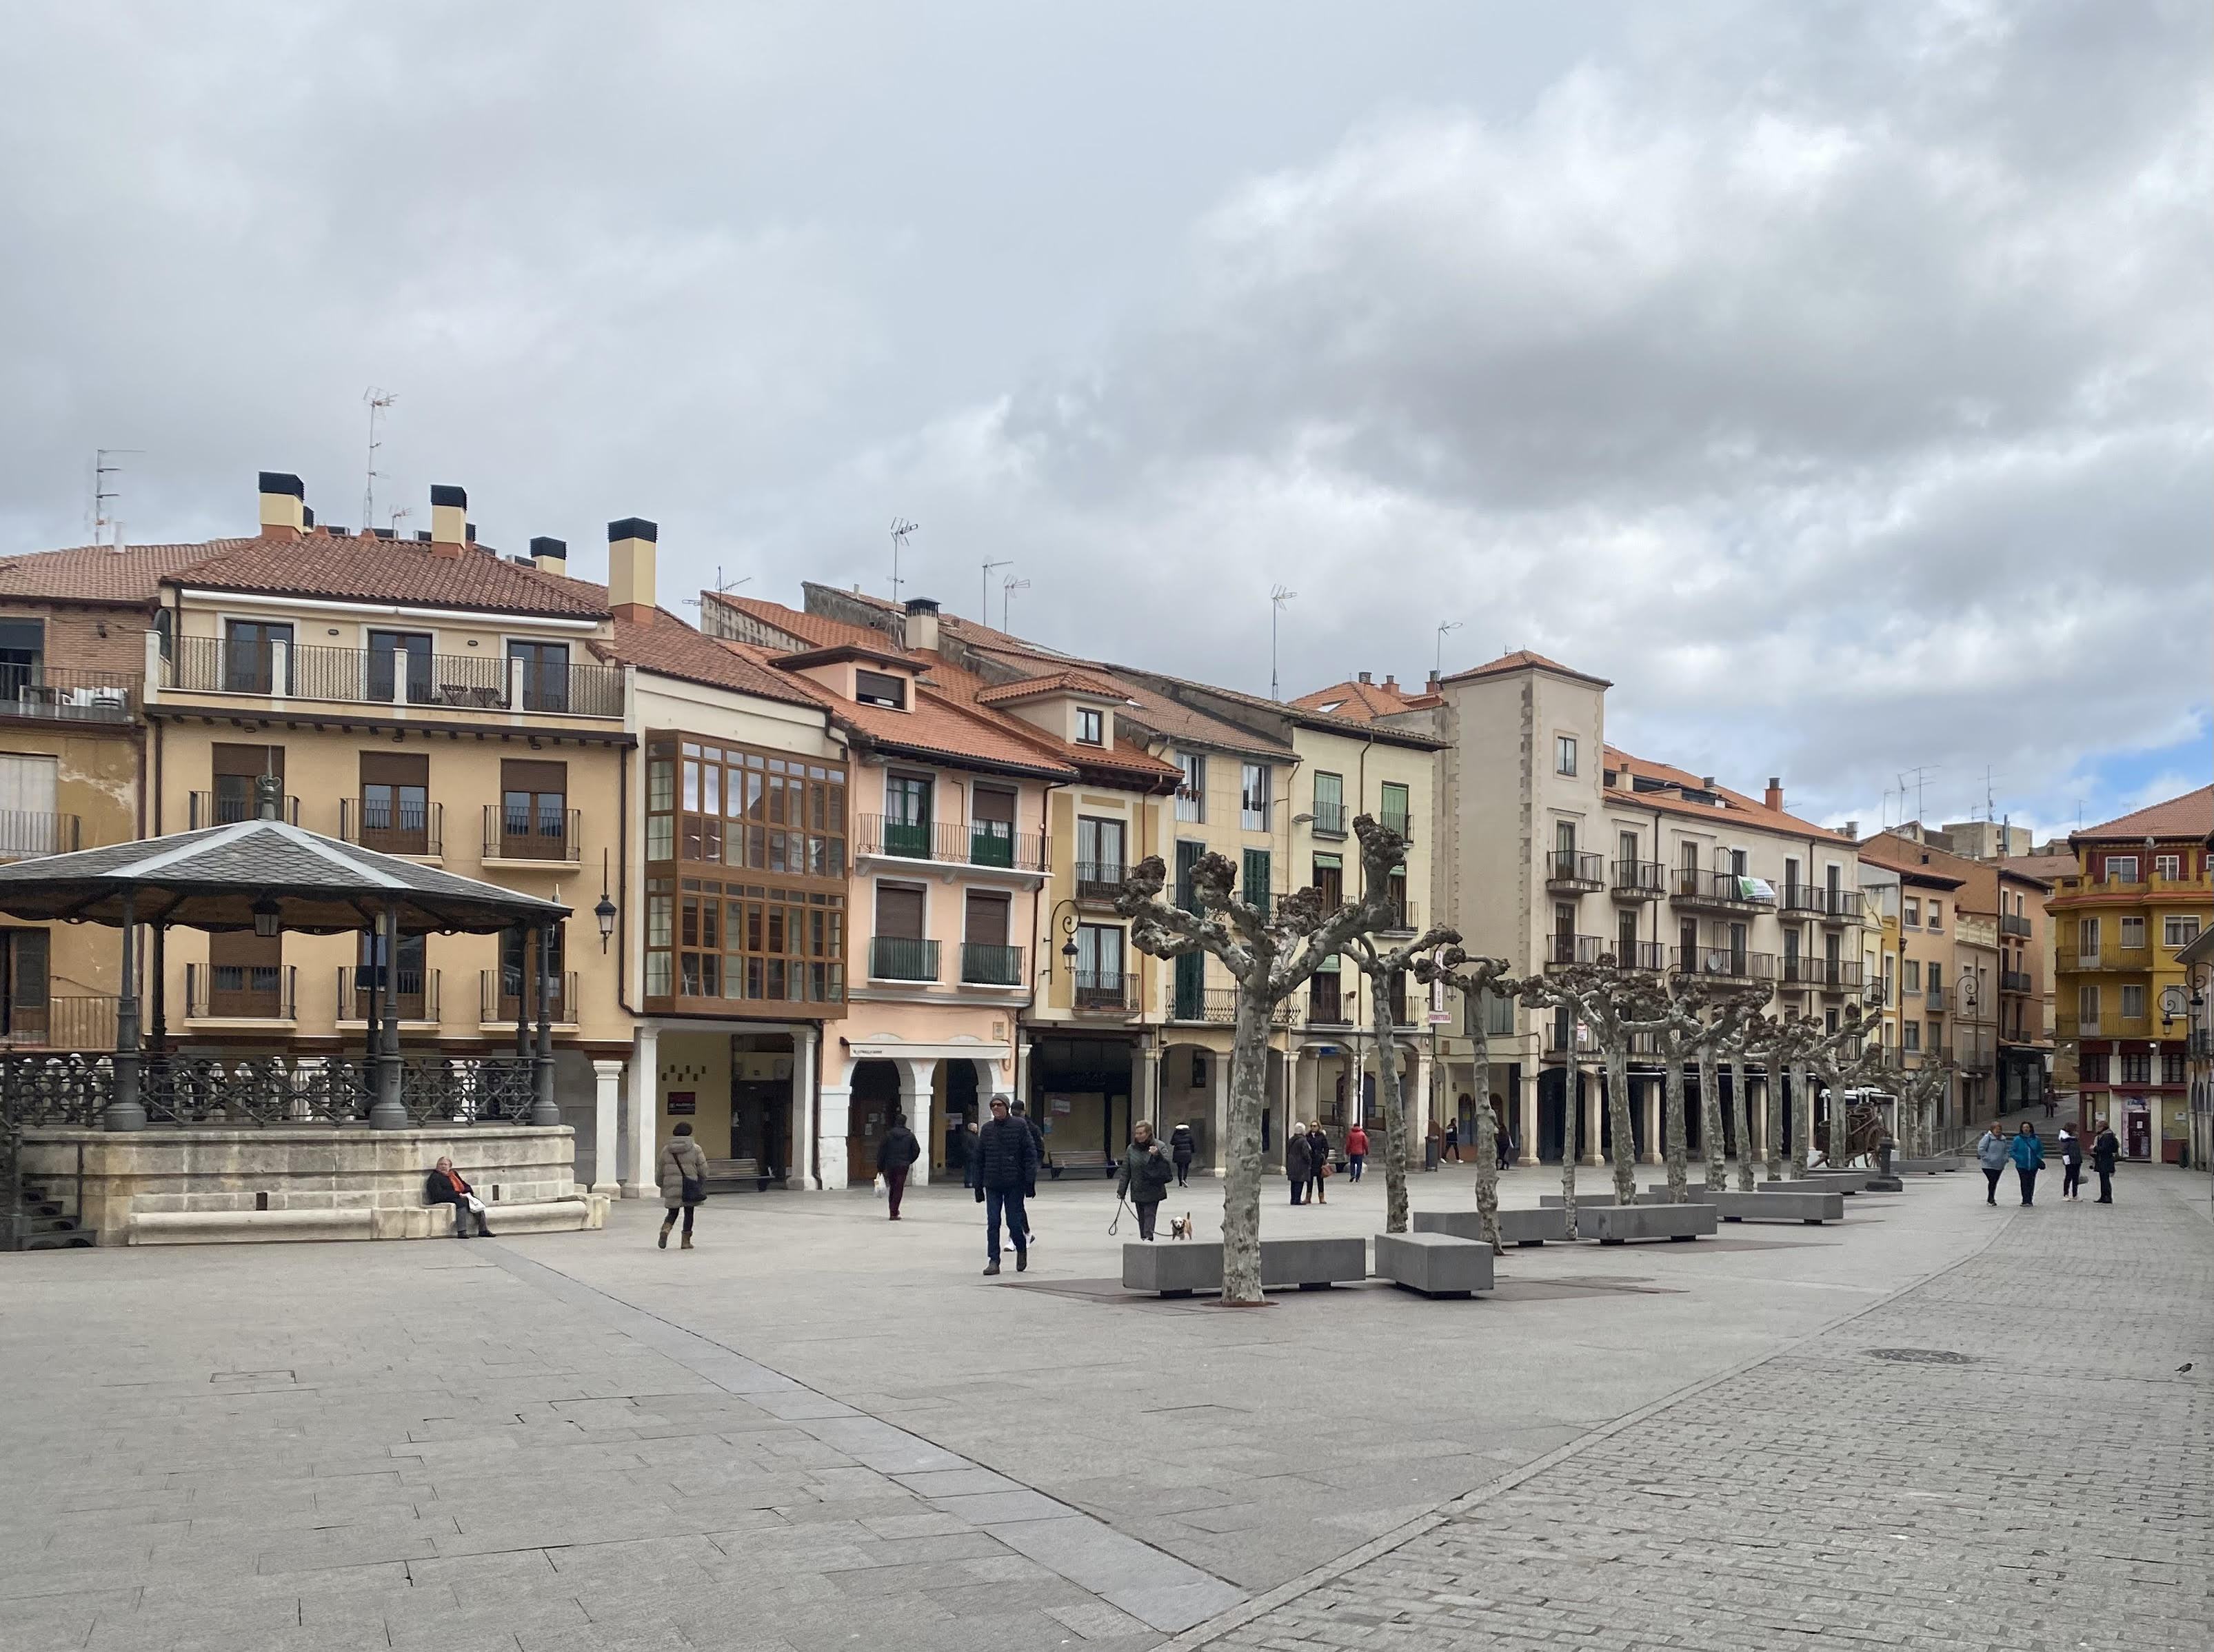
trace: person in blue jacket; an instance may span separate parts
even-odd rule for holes
[[[1979,1165],[1987,1178],[1987,1204],[1996,1206],[1996,1190],[1999,1178],[2009,1161],[2009,1151],[2007,1139],[1997,1130],[1996,1120],[1979,1141],[1976,1150]]]
[[[2009,1153],[2017,1172],[2021,1193],[2021,1203],[2026,1207],[2034,1205],[2036,1177],[2044,1162],[2044,1151],[2041,1141],[2026,1119],[2009,1145]]]

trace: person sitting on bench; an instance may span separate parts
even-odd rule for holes
[[[427,1204],[449,1203],[454,1207],[454,1233],[456,1238],[468,1239],[470,1217],[474,1215],[479,1236],[492,1237],[483,1203],[474,1194],[470,1185],[454,1169],[450,1158],[442,1156],[426,1179],[425,1196]]]

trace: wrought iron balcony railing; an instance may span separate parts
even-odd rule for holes
[[[1074,867],[1076,899],[1090,902],[1111,902],[1119,891],[1127,875],[1127,867],[1122,862],[1079,861]]]
[[[1660,862],[1634,860],[1618,860],[1612,864],[1612,890],[1616,898],[1628,900],[1657,899],[1667,890],[1667,867]]]
[[[2000,919],[2000,930],[2003,934],[2027,939],[2034,937],[2034,921],[2026,915],[2002,914]]]
[[[936,940],[899,937],[875,936],[871,939],[869,974],[875,979],[933,983],[939,979],[939,943]]]
[[[504,804],[484,805],[482,853],[484,860],[558,864],[578,864],[581,854],[581,814],[577,809],[510,808]]]
[[[1311,825],[1315,835],[1337,838],[1344,838],[1349,832],[1347,810],[1342,802],[1328,802],[1318,800],[1312,805],[1313,819]]]
[[[512,1026],[524,1013],[526,988],[530,1024],[535,1025],[539,1010],[536,988],[523,970],[504,967],[480,971],[480,1024]],[[554,973],[547,983],[552,990],[546,1007],[550,1025],[575,1025],[579,1018],[578,978],[576,971]]]
[[[375,1024],[383,1014],[382,973],[376,965],[338,970],[336,1019],[342,1023]],[[440,1019],[440,970],[402,968],[395,971],[393,985],[399,1021],[436,1024]]]
[[[58,1050],[112,1051],[115,1046],[117,1000],[113,995],[72,994],[48,996],[43,1002],[7,1006],[7,1028],[0,1036],[8,1046],[18,1049],[35,1048]]]
[[[1073,972],[1073,1005],[1079,1011],[1128,1013],[1137,1012],[1138,976],[1134,972],[1116,972],[1079,970]]]
[[[1863,913],[1863,898],[1861,891],[1808,884],[1786,884],[1779,899],[1780,910],[1790,916],[1814,916],[1828,923],[1860,922]]]
[[[1613,944],[1608,938],[1598,935],[1557,933],[1544,937],[1543,961],[1547,967],[1596,964],[1602,954],[1610,952]]]
[[[528,712],[601,718],[621,717],[623,710],[623,668],[603,664],[539,665],[496,656],[453,656],[268,643],[243,646],[220,638],[180,637],[173,640],[163,686],[177,690],[380,705],[386,704]]]
[[[73,852],[83,847],[81,819],[74,814],[0,809],[0,862],[9,862]]]
[[[341,798],[339,803],[341,839],[373,851],[402,856],[431,857],[443,855],[443,805],[441,802],[414,803],[382,799]]]
[[[862,815],[855,819],[854,853],[858,855],[872,855],[1034,872],[1045,872],[1048,844],[1044,835],[1018,833],[1008,823],[978,821],[967,823],[898,822],[877,815]]]
[[[297,965],[236,965],[191,964],[187,966],[187,1016],[188,1019],[247,1019],[289,1022],[297,1019]]]
[[[1863,985],[1864,963],[1857,959],[1785,956],[1781,961],[1780,982],[1786,987],[1812,987],[1828,991],[1857,990]]]
[[[1773,954],[1746,951],[1728,946],[1704,946],[1688,948],[1679,946],[1671,949],[1671,967],[1674,973],[1734,982],[1772,982],[1777,978],[1778,960]]]
[[[1680,867],[1673,872],[1671,879],[1671,899],[1683,905],[1714,907],[1733,910],[1755,911],[1768,904],[1751,890],[1751,880],[1740,873]]]
[[[1605,887],[1605,861],[1600,854],[1569,850],[1556,850],[1548,854],[1545,870],[1546,887],[1554,891],[1594,891]]]
[[[2001,971],[2000,981],[2001,991],[2026,994],[2035,990],[2034,979],[2028,972],[2008,970]]]
[[[963,941],[961,947],[961,981],[968,984],[1015,987],[1022,985],[1024,948]]]
[[[192,830],[256,818],[257,806],[253,796],[223,795],[213,792],[194,792],[189,795],[188,823]],[[289,824],[299,824],[300,802],[298,797],[287,794],[283,799],[283,817]]]

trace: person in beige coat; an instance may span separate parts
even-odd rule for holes
[[[664,1146],[658,1159],[657,1178],[668,1214],[659,1231],[658,1247],[665,1248],[681,1208],[682,1219],[682,1249],[693,1249],[694,1213],[700,1202],[706,1196],[704,1184],[707,1169],[706,1156],[692,1136],[692,1126],[688,1121],[676,1124],[673,1139]]]

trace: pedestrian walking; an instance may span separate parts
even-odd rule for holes
[[[1018,1121],[1024,1124],[1031,1136],[1035,1151],[1035,1161],[1024,1190],[1024,1220],[1027,1224],[1031,1202],[1036,1199],[1036,1181],[1037,1171],[1050,1162],[1042,1129],[1034,1119],[1027,1115],[1024,1103],[1018,1099],[1012,1103],[1012,1113]],[[1037,1237],[1034,1232],[1027,1232],[1027,1243],[1036,1244]]]
[[[1179,1121],[1171,1131],[1168,1146],[1175,1172],[1176,1185],[1181,1188],[1186,1186],[1190,1168],[1196,1153],[1196,1137],[1188,1123]]]
[[[2064,1197],[2073,1200],[2080,1197],[2080,1182],[2083,1154],[2082,1141],[2064,1125],[2059,1131],[2058,1149],[2064,1167]]]
[[[1012,1115],[1007,1098],[994,1095],[990,1104],[992,1117],[979,1133],[974,1163],[973,1184],[977,1202],[986,1204],[988,1260],[983,1274],[993,1276],[1000,1273],[1000,1228],[1003,1220],[1015,1254],[1017,1272],[1025,1271],[1030,1239],[1024,1205],[1026,1190],[1034,1186],[1039,1159],[1037,1139],[1026,1120]]]
[[[2006,1138],[1999,1133],[1996,1119],[1979,1141],[1976,1150],[1979,1165],[1985,1175],[1987,1182],[1987,1203],[1996,1206],[1996,1190],[2000,1176],[2009,1161],[2009,1154]]]
[[[1284,1166],[1290,1190],[1290,1203],[1294,1206],[1303,1203],[1305,1192],[1312,1178],[1312,1151],[1304,1123],[1295,1122],[1286,1141]]]
[[[706,1157],[692,1137],[693,1126],[688,1120],[676,1124],[673,1139],[663,1147],[657,1161],[657,1179],[668,1214],[660,1228],[657,1248],[665,1248],[681,1208],[682,1222],[681,1250],[694,1249],[694,1217],[697,1206],[706,1199]]]
[[[2058,1111],[2058,1104],[2056,1097],[2048,1096],[2044,1102],[2046,1117],[2049,1119],[2056,1117]]]
[[[908,1127],[904,1115],[896,1111],[877,1150],[876,1166],[886,1184],[890,1221],[900,1221],[902,1201],[912,1165],[921,1156],[919,1141]]]
[[[453,1207],[454,1236],[464,1239],[469,1237],[469,1225],[473,1216],[480,1236],[494,1237],[489,1227],[485,1206],[474,1193],[471,1185],[455,1171],[450,1158],[442,1156],[426,1178],[425,1196],[428,1205],[450,1204]]]
[[[1137,1213],[1141,1241],[1153,1240],[1158,1211],[1174,1175],[1173,1164],[1159,1142],[1155,1139],[1150,1122],[1140,1119],[1133,1127],[1132,1141],[1126,1149],[1117,1175],[1117,1197],[1127,1197]]]
[[[1369,1147],[1368,1138],[1364,1128],[1357,1122],[1347,1132],[1345,1141],[1349,1180],[1357,1182],[1361,1178]]]
[[[1314,1203],[1327,1204],[1324,1182],[1330,1173],[1331,1146],[1329,1139],[1318,1121],[1311,1125],[1308,1138],[1311,1172],[1310,1185]]]
[[[1443,1146],[1443,1155],[1457,1163],[1460,1162],[1459,1120],[1455,1119],[1446,1125],[1444,1135]]]
[[[2102,1122],[2099,1135],[2095,1139],[2092,1147],[2092,1161],[2101,1185],[2097,1202],[2112,1203],[2111,1179],[2119,1152],[2119,1142],[2109,1126]]]
[[[973,1138],[970,1133],[971,1127],[965,1117],[957,1116],[949,1123],[945,1141],[945,1163],[949,1172],[957,1170],[963,1172],[964,1184],[969,1150]]]
[[[2009,1144],[2009,1155],[2016,1170],[2021,1192],[2021,1203],[2024,1208],[2034,1205],[2036,1175],[2044,1164],[2045,1154],[2041,1141],[2028,1122],[2024,1120]]]

